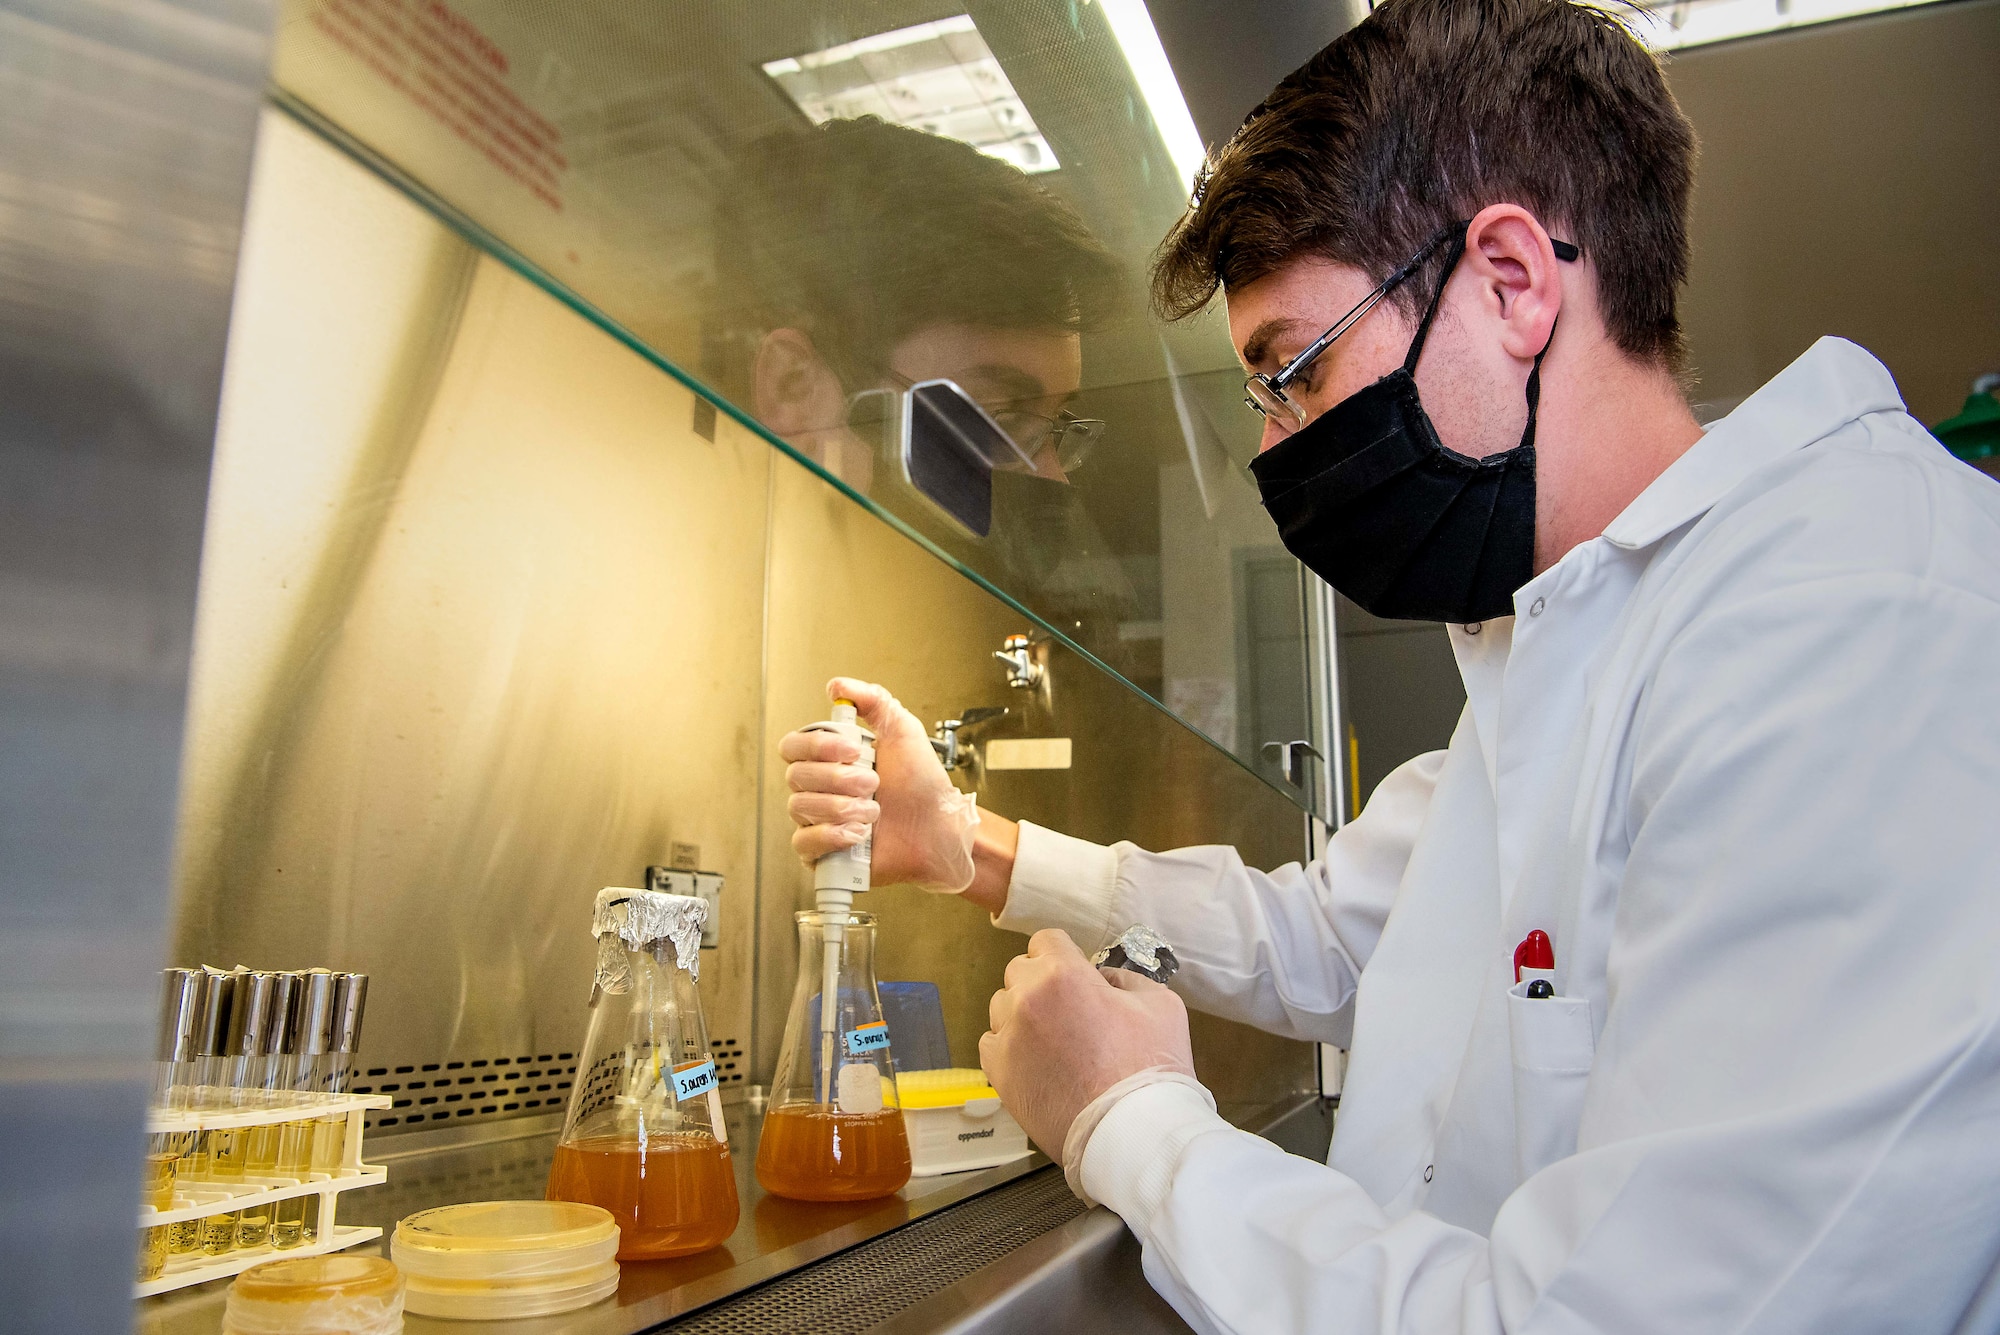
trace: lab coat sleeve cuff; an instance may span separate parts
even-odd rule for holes
[[[1067,931],[1086,954],[1106,947],[1119,933],[1112,926],[1119,858],[1116,850],[1024,822],[1019,826],[1019,841],[1007,899],[1002,912],[991,919],[996,927],[1026,934],[1051,926]]]
[[[1235,1130],[1215,1112],[1213,1101],[1203,1090],[1183,1083],[1156,1083],[1139,1088],[1118,1101],[1102,1118],[1083,1151],[1080,1175],[1087,1197],[1115,1211],[1141,1234],[1164,1205],[1183,1152],[1194,1139],[1213,1132]]]

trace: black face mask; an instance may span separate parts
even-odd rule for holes
[[[1519,447],[1479,461],[1445,448],[1423,408],[1413,376],[1446,283],[1465,245],[1462,236],[1453,246],[1402,367],[1343,400],[1251,463],[1262,500],[1289,552],[1336,589],[1376,617],[1467,623],[1513,614],[1512,594],[1532,577],[1535,530],[1534,442],[1542,351],[1525,386],[1529,418]]]

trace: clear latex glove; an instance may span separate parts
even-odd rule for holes
[[[1066,1181],[1075,1195],[1089,1207],[1098,1204],[1085,1190],[1082,1175],[1083,1159],[1093,1133],[1112,1108],[1127,1095],[1149,1086],[1162,1083],[1176,1083],[1192,1088],[1202,1096],[1212,1112],[1216,1107],[1213,1095],[1190,1074],[1172,1067],[1154,1066],[1125,1077],[1098,1095],[1072,1120],[1063,1144],[1062,1163]]]
[[[798,827],[792,838],[793,850],[809,866],[830,852],[855,846],[874,827],[870,877],[874,885],[911,884],[938,893],[958,893],[971,884],[974,874],[972,847],[978,816],[975,798],[954,788],[920,722],[883,687],[854,679],[836,678],[828,684],[828,697],[852,700],[863,723],[876,734],[874,772],[859,766],[854,746],[830,732],[791,732],[781,740],[780,753],[788,763],[789,813]]]
[[[1009,962],[1004,987],[990,1002],[991,1030],[982,1036],[979,1050],[983,1069],[1009,1112],[1044,1153],[1062,1159],[1075,1120],[1099,1097],[1140,1072],[1159,1071],[1194,1078],[1187,1013],[1179,997],[1167,987],[1125,970],[1094,968],[1065,932],[1045,928],[1030,939],[1028,953]]]

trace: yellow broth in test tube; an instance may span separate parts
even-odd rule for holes
[[[237,1222],[235,1213],[222,1213],[201,1218],[201,1248],[204,1253],[211,1256],[225,1255],[236,1247]]]
[[[247,1146],[244,1157],[244,1172],[254,1176],[270,1176],[276,1172],[283,1126],[278,1124],[249,1127],[246,1134]]]
[[[178,1221],[166,1226],[169,1250],[172,1255],[184,1255],[200,1250],[202,1239],[202,1220],[197,1218]]]
[[[268,1203],[239,1211],[236,1217],[236,1246],[247,1250],[264,1246],[269,1240],[271,1221],[271,1207]]]
[[[345,1114],[319,1118],[313,1125],[311,1156],[311,1171],[333,1175],[341,1171],[348,1118]]]
[[[156,1150],[146,1155],[144,1195],[147,1201],[155,1210],[165,1211],[172,1208],[177,1174],[178,1155]],[[166,1137],[154,1137],[155,1142]]]
[[[247,1128],[216,1129],[208,1133],[210,1152],[209,1174],[215,1179],[229,1181],[240,1180],[244,1172],[248,1143]]]
[[[306,1180],[311,1172],[311,1161],[316,1125],[314,1121],[304,1120],[283,1124],[277,1167],[278,1176]],[[272,1246],[289,1250],[305,1241],[305,1223],[308,1197],[300,1196],[280,1201],[275,1205],[271,1233]]]
[[[163,1271],[168,1253],[167,1229],[164,1225],[142,1230],[138,1260],[137,1278],[142,1282],[158,1278]]]

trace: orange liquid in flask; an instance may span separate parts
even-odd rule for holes
[[[727,1148],[705,1133],[675,1133],[649,1137],[643,1145],[633,1138],[589,1138],[560,1145],[555,1153],[546,1194],[548,1198],[599,1206],[615,1216],[621,1235],[617,1256],[620,1261],[660,1259],[698,1253],[723,1243],[737,1227],[739,1207],[732,1162]]]
[[[900,1111],[890,1107],[874,1113],[842,1113],[822,1104],[793,1104],[769,1112],[764,1123],[756,1163],[757,1180],[772,1194],[799,1200],[826,1201],[864,1200],[893,1194],[910,1179],[911,1155]]]

